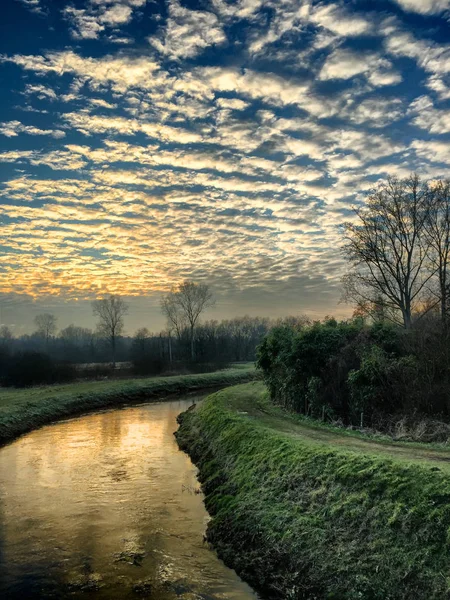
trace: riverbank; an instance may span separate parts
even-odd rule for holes
[[[0,446],[27,432],[57,420],[101,409],[117,407],[128,403],[145,402],[165,396],[203,390],[215,389],[240,383],[256,378],[257,374],[253,366],[241,366],[211,373],[138,379],[93,381],[22,389],[0,389]]]
[[[180,447],[187,451],[199,468],[207,508],[212,516],[207,535],[223,560],[265,597],[273,599],[400,600],[442,600],[450,597],[450,535],[450,452],[398,443],[390,444],[343,435],[318,427],[309,427],[269,403],[263,383],[256,382],[223,390],[212,395],[199,408],[183,413],[177,437]]]

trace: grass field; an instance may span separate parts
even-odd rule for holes
[[[94,410],[117,406],[130,402],[148,401],[167,395],[186,393],[196,390],[223,387],[246,381],[257,376],[253,365],[247,364],[211,373],[134,379],[91,381],[22,389],[0,389],[0,445],[5,443],[26,432],[55,420]]]
[[[189,452],[199,468],[208,509],[213,517],[208,528],[208,537],[224,560],[267,598],[291,599],[380,600],[440,600],[450,598],[450,452],[416,444],[391,443],[349,435],[316,425],[310,425],[271,406],[262,382],[255,382],[227,389],[212,395],[199,407],[182,415],[178,439],[180,446]]]

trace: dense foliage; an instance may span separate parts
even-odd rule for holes
[[[285,600],[327,599],[344,600],[441,600],[449,597],[448,577],[450,544],[448,533],[450,526],[450,481],[447,474],[434,465],[420,465],[363,452],[350,452],[340,445],[312,443],[303,436],[294,434],[295,418],[283,417],[267,402],[261,385],[255,383],[228,389],[211,396],[196,410],[183,413],[177,439],[198,466],[208,509],[213,518],[208,525],[207,535],[222,559],[267,598]],[[277,429],[281,424],[286,426],[287,433]]]
[[[360,319],[338,322],[332,318],[309,326],[298,328],[283,326],[272,329],[258,348],[258,366],[262,371],[272,399],[277,403],[292,410],[318,418],[341,419],[347,423],[370,425],[387,415],[402,414],[417,414],[450,417],[450,399],[449,384],[450,368],[449,337],[445,330],[430,319],[426,326],[408,331],[382,322],[367,325]]]
[[[7,387],[27,387],[35,385],[61,383],[68,382],[74,380],[76,376],[76,372],[73,366],[67,363],[56,361],[46,354],[41,352],[31,351],[25,351],[10,355],[4,352],[0,352],[0,384]]]

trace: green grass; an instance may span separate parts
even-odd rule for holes
[[[197,390],[222,387],[250,380],[257,376],[253,365],[240,365],[229,369],[212,373],[138,379],[92,381],[22,389],[0,389],[0,445],[5,443],[24,433],[55,420],[94,410],[117,406],[130,402],[150,401],[155,398],[170,394],[186,393]]]
[[[441,600],[450,598],[450,475],[446,470],[450,454],[407,445],[378,443],[307,425],[271,406],[263,385],[257,382],[226,389],[212,395],[199,407],[182,415],[178,439],[180,446],[188,451],[199,468],[208,510],[213,517],[208,527],[208,537],[224,560],[267,598],[289,599],[380,600]]]

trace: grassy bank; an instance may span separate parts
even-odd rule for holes
[[[450,452],[441,452],[437,458],[417,455],[419,449],[406,446],[398,456],[385,444],[378,445],[371,440],[354,448],[350,436],[334,437],[308,435],[306,428],[268,403],[263,383],[255,382],[224,390],[212,395],[198,409],[182,414],[180,429],[177,435],[180,446],[189,452],[199,468],[208,510],[213,517],[208,528],[208,537],[224,560],[267,598],[287,599],[384,600],[441,600],[450,598],[450,473],[443,468],[450,461]],[[392,444],[392,448],[402,448],[402,444]]]
[[[187,393],[191,391],[216,388],[247,381],[257,376],[253,366],[241,366],[211,373],[141,379],[95,381],[21,389],[0,389],[0,446],[28,431],[56,420],[90,411],[117,406],[130,402],[148,401],[166,395]]]

